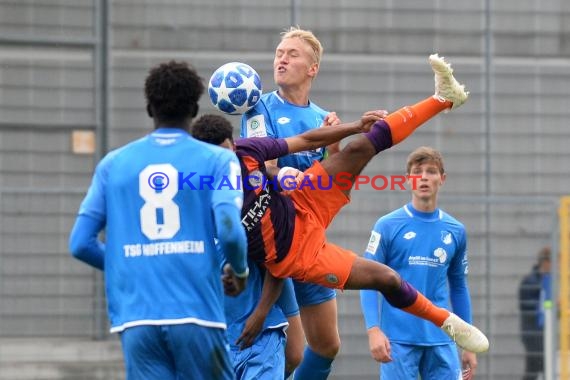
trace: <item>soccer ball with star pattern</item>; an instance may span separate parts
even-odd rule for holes
[[[223,65],[214,71],[209,81],[208,88],[209,97],[213,105],[219,110],[227,114],[234,115],[243,114],[256,105],[260,99],[262,92],[262,86],[260,77],[256,71],[250,66],[244,63],[238,62],[231,62]]]

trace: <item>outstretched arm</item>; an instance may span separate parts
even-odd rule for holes
[[[273,277],[266,269],[265,273],[262,291],[259,301],[255,309],[248,318],[241,334],[236,343],[242,349],[249,347],[253,344],[255,339],[262,330],[266,318],[269,312],[281,294],[283,287],[284,280]]]
[[[368,132],[374,123],[387,115],[386,111],[375,110],[364,113],[359,120],[334,126],[333,128],[317,128],[296,136],[285,138],[288,147],[289,153],[294,153],[314,149],[332,144],[341,140],[346,137],[363,132]]]

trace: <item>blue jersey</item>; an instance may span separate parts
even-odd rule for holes
[[[225,328],[222,287],[219,274],[220,260],[214,242],[216,227],[213,210],[217,205],[230,204],[240,208],[243,200],[242,192],[237,184],[240,168],[236,155],[229,150],[196,140],[183,130],[163,128],[106,155],[97,166],[92,183],[78,213],[103,221],[106,225],[105,279],[111,331],[116,332],[132,326],[192,323],[208,327]]]
[[[300,106],[289,103],[275,91],[270,93],[263,94],[259,102],[242,117],[240,137],[265,137],[284,138],[298,135],[321,126],[328,112],[311,102],[306,106]],[[303,171],[310,167],[314,160],[322,161],[325,151],[323,148],[291,154],[278,158],[278,167],[290,166]]]
[[[439,208],[429,214],[415,210],[411,203],[380,218],[375,225],[365,253],[365,257],[387,265],[396,271],[437,306],[450,309],[450,300],[453,311],[466,321],[471,322],[471,306],[466,277],[468,272],[467,239],[464,225]],[[383,298],[380,307],[380,328],[391,341],[408,344],[423,345],[446,344],[450,342],[450,338],[439,328],[433,324],[391,306]],[[378,318],[378,304],[372,306],[363,301],[363,311],[367,327],[372,327]],[[374,291],[361,291],[368,296],[380,294]]]
[[[228,327],[227,332],[230,345],[235,346],[235,343],[241,334],[245,326],[245,323],[257,306],[260,299],[264,282],[264,276],[265,272],[256,263],[249,261],[248,265],[250,269],[246,287],[242,293],[235,297],[229,296],[225,296],[225,314]],[[266,318],[263,326],[263,330],[272,329],[277,329],[284,330],[288,325],[287,319],[277,303],[271,308]],[[285,292],[287,287],[283,287]],[[259,335],[256,340],[260,338]]]

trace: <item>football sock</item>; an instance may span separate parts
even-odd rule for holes
[[[434,116],[452,106],[451,102],[435,96],[431,96],[411,106],[406,106],[386,116],[384,120],[388,125],[391,132],[392,141],[392,145],[398,144],[410,135],[421,125]]]
[[[364,134],[366,138],[367,137],[374,147],[377,154],[378,153],[393,146],[392,141],[392,137],[391,133],[390,128],[387,123],[383,120],[378,120],[372,127],[370,131]]]
[[[451,313],[448,310],[437,307],[422,294],[415,289],[411,284],[404,280],[402,280],[400,288],[398,291],[388,294],[388,292],[382,292],[387,301],[393,306],[419,317],[430,321],[440,327]]]
[[[402,279],[401,282],[400,288],[394,291],[383,291],[382,293],[386,299],[387,302],[394,307],[402,309],[410,306],[416,301],[418,292],[411,284],[406,281]]]
[[[441,308],[437,307],[422,294],[418,292],[415,302],[411,305],[401,309],[407,312],[419,317],[430,321],[436,325],[436,326],[441,327],[446,319],[449,317],[450,313],[448,310]]]
[[[308,345],[304,352],[304,357],[299,367],[295,371],[294,376],[294,380],[326,380],[331,371],[333,359],[326,358],[312,351]]]

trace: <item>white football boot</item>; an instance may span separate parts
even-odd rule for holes
[[[454,340],[457,345],[467,351],[478,353],[486,352],[489,348],[489,342],[486,336],[476,327],[464,321],[455,314],[450,312],[450,315],[444,322],[440,328],[449,336]]]
[[[437,53],[429,56],[429,62],[435,75],[435,96],[444,99],[453,103],[451,108],[454,109],[462,105],[467,100],[469,92],[465,91],[465,86],[460,84],[453,76],[453,70],[450,64],[445,61],[443,57],[440,57]]]

